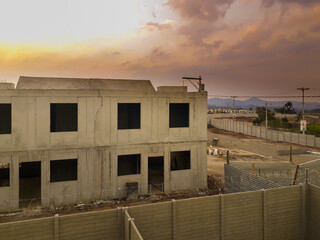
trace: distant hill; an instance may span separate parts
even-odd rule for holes
[[[243,100],[244,101],[239,100],[235,100],[235,108],[248,109],[250,108],[254,109],[258,106],[265,106],[265,103],[268,103],[270,109],[278,108],[281,107],[289,101],[285,100],[287,101],[267,101],[257,98],[249,98],[251,99]],[[230,108],[234,107],[233,106],[233,100],[230,98],[212,98],[208,100],[208,107]],[[320,103],[314,102],[305,102],[305,110],[310,111],[320,110]],[[297,101],[291,101],[295,110],[300,111],[301,111],[302,107],[302,103]]]

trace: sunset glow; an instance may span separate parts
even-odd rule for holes
[[[256,94],[265,94],[272,91],[276,83],[281,89],[291,85],[293,91],[302,84],[312,88],[319,88],[320,62],[320,3],[316,1],[278,0],[205,0],[194,1],[180,0],[120,0],[116,1],[102,0],[58,0],[54,1],[44,0],[0,0],[0,79],[15,83],[20,75],[78,77],[129,78],[150,79],[156,85],[173,85],[181,84],[181,77],[185,75],[197,76],[202,75],[209,93],[251,94],[254,90]]]

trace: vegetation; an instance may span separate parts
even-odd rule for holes
[[[307,126],[307,134],[313,134],[320,135],[320,126],[316,124],[311,124]]]
[[[277,108],[276,107],[275,112],[285,114],[295,114],[296,112],[294,108],[293,107],[293,106],[292,102],[287,102],[283,107]]]
[[[264,121],[266,120],[266,108],[264,107],[257,107],[256,110],[256,112],[258,115],[258,117],[252,121],[254,122],[252,123],[259,124]],[[274,111],[273,113],[269,108],[267,111],[268,122],[271,121],[276,120],[275,115]]]

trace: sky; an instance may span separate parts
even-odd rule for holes
[[[162,85],[182,85],[182,76],[196,77],[202,75],[209,95],[278,95],[300,95],[296,87],[309,87],[308,95],[320,95],[320,0],[116,0],[0,0],[0,80],[16,83],[20,76],[83,77],[141,79],[150,79],[155,87]],[[194,89],[189,85],[189,91]]]

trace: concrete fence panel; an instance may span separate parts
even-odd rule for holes
[[[142,236],[141,235],[134,222],[135,221],[131,221],[130,234],[130,239],[128,240],[143,240]]]
[[[314,147],[315,145],[315,136],[313,135],[306,135],[306,145]]]
[[[291,143],[299,144],[299,134],[297,133],[291,133]]]
[[[191,240],[205,239],[209,240],[220,239],[220,196],[215,196],[213,197],[205,197],[197,199],[191,199],[176,201],[176,206],[174,220],[175,218],[174,227],[174,240],[184,240],[186,239]]]
[[[278,141],[283,142],[285,142],[285,132],[281,131],[278,131]]]
[[[293,133],[289,132],[284,132],[284,142],[286,142],[290,143],[291,141],[291,134]]]
[[[299,134],[299,144],[303,145],[307,145],[307,135],[305,134]]]
[[[315,141],[316,142],[315,146],[316,144],[316,147],[320,148],[320,138],[318,136]]]
[[[167,202],[163,203],[158,203],[150,205],[138,206],[129,208],[128,212],[129,212],[130,216],[135,219],[135,223],[141,234],[145,240],[163,240],[172,239],[173,234],[172,229],[174,228],[173,223],[173,206],[172,202]]]
[[[223,195],[221,201],[221,207],[222,211],[221,215],[222,219],[222,240],[247,239],[254,239],[256,240],[263,239],[262,204],[262,196],[261,192],[248,192],[246,193],[240,193],[229,195]]]
[[[100,239],[102,240],[107,238],[110,239],[119,239],[120,233],[119,217],[118,210],[110,210],[106,211],[67,215],[59,217],[59,240],[75,240]]]
[[[265,240],[281,240],[286,239],[295,240],[304,239],[303,232],[303,225],[301,221],[303,219],[302,212],[303,212],[301,199],[303,194],[300,186],[295,186],[291,187],[285,187],[276,189],[272,189],[264,192],[264,218]]]
[[[308,238],[306,239],[311,240],[318,240],[320,235],[320,188],[316,186],[312,185],[308,185],[308,210],[307,217],[308,215],[307,222],[307,229],[308,235],[307,233]]]
[[[0,239],[3,240],[39,240],[54,240],[54,236],[53,225],[54,223],[53,218],[42,218],[40,219],[32,220],[1,224],[0,227]]]

